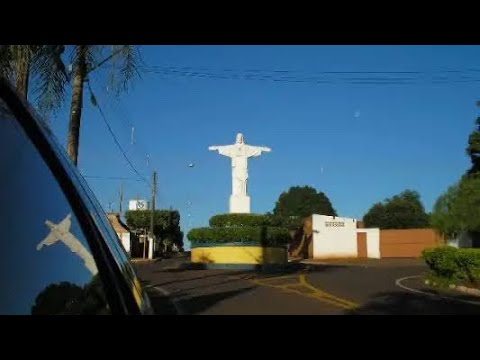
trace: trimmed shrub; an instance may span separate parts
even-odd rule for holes
[[[291,238],[288,229],[276,227],[268,227],[264,226],[260,227],[246,226],[232,226],[230,227],[223,227],[201,228],[192,229],[187,236],[192,244],[211,243],[229,243],[233,242],[246,243],[259,243],[264,246],[282,246],[288,244]]]
[[[221,215],[216,215],[210,218],[209,225],[213,227],[251,226],[252,227],[258,226],[279,227],[283,227],[292,230],[298,230],[303,224],[303,219],[299,217],[283,217],[269,214],[265,215],[259,214],[219,214]]]
[[[458,249],[448,246],[431,249],[427,249],[423,251],[423,257],[426,263],[434,274],[434,275],[449,279],[466,280],[470,282],[475,282],[480,281],[480,249]]]
[[[462,279],[465,279],[472,282],[480,281],[480,249],[459,249],[457,252],[456,260],[459,265],[461,271],[460,275]]]
[[[271,219],[271,223],[274,224],[278,223],[279,224],[276,226],[280,226],[288,229],[289,230],[296,230],[300,229],[303,225],[304,219],[300,217],[295,217],[293,216],[284,218],[280,217],[272,216]]]
[[[435,275],[443,277],[448,278],[456,278],[456,276],[460,271],[457,263],[455,260],[455,255],[458,249],[451,247],[447,246],[431,249],[425,249],[422,254],[423,257],[426,263]]]
[[[267,215],[255,214],[220,214],[214,216],[210,218],[209,225],[212,227],[220,227],[243,226],[264,226],[269,225],[269,218]]]

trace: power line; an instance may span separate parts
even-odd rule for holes
[[[430,81],[435,84],[462,83],[473,83],[480,82],[478,75],[480,69],[469,68],[464,70],[441,70],[428,72],[422,71],[318,71],[310,72],[290,70],[274,70],[256,69],[244,70],[220,69],[214,70],[203,67],[152,66],[145,66],[142,68],[144,72],[168,76],[192,78],[204,78],[212,80],[234,80],[267,81],[293,83],[304,83],[325,84],[344,83],[354,85],[402,85],[416,84],[420,81]],[[426,77],[430,74],[430,78]]]
[[[126,177],[122,177],[104,176],[97,176],[83,175],[84,178],[98,179],[105,180],[117,180],[132,181],[143,182],[143,180],[141,179],[132,178]]]
[[[143,181],[150,187],[149,183],[144,176],[140,174],[126,154],[123,148],[119,142],[110,125],[99,103],[94,94],[89,81],[87,80],[88,87],[91,97],[93,105],[98,109],[102,119],[107,127],[107,128],[114,140],[118,148],[129,165],[139,178]]]
[[[150,154],[149,147],[139,141],[136,135],[137,131],[136,132],[137,128],[133,122],[129,118],[127,111],[121,102],[111,101],[110,104],[112,109],[116,114],[128,131],[130,140],[131,148],[126,152],[129,153],[132,149],[134,152],[137,148],[148,168],[150,161]],[[106,88],[107,92],[108,92],[108,87]]]
[[[476,73],[480,72],[480,69],[474,68],[467,68],[462,70],[456,69],[440,70],[424,71],[426,70],[407,71],[403,70],[399,71],[327,71],[314,71],[292,70],[285,70],[255,69],[214,69],[205,67],[179,66],[155,65],[143,65],[141,68],[145,70],[158,70],[179,71],[190,72],[190,73],[210,71],[217,71],[229,73],[239,72],[248,73],[265,73],[288,74],[341,74],[339,75],[348,74],[357,74],[361,75],[366,74],[374,74],[393,75],[397,74],[410,75],[438,74],[447,73],[460,73],[471,72]]]

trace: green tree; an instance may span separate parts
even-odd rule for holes
[[[480,172],[480,117],[478,117],[475,123],[476,127],[469,137],[468,141],[468,145],[466,151],[471,160],[472,165],[468,172],[468,175],[479,174]],[[480,102],[477,102],[477,106],[480,106]]]
[[[109,85],[117,96],[128,89],[133,79],[139,75],[138,68],[140,57],[138,46],[129,45],[0,45],[0,75],[9,78],[16,86],[18,91],[27,99],[29,91],[29,83],[33,81],[37,95],[36,101],[41,112],[45,114],[57,109],[65,99],[65,92],[67,85],[71,80],[72,90],[67,145],[67,152],[76,166],[78,162],[78,156],[82,109],[84,104],[84,85],[91,80],[94,73],[102,82],[109,77]],[[66,71],[64,60],[69,59],[71,74]],[[96,97],[92,94],[91,98],[93,105],[97,105]],[[109,73],[103,75],[101,70],[110,68]]]
[[[367,212],[363,217],[363,222],[366,227],[374,227],[385,228],[385,224],[389,223],[388,217],[385,210],[385,203],[379,202],[373,205]]]
[[[313,214],[328,215],[337,216],[336,212],[327,196],[322,192],[317,192],[317,190],[309,186],[295,186],[290,188],[287,192],[283,192],[280,196],[273,210],[273,214],[276,216],[285,217],[297,217],[304,218]]]
[[[154,215],[154,233],[157,239],[159,239],[161,244],[165,243],[170,245],[175,244],[179,249],[183,250],[183,233],[180,228],[180,215],[178,211],[174,210],[155,210]],[[136,210],[132,211],[127,211],[125,214],[127,225],[133,230],[141,231],[144,230],[149,231],[151,218],[151,210]]]
[[[90,80],[93,73],[102,68],[104,64],[110,63],[110,85],[117,95],[128,89],[131,84],[133,79],[139,74],[138,69],[138,64],[140,57],[137,46],[131,45],[72,45],[70,53],[72,75],[72,94],[70,108],[70,117],[68,131],[67,148],[67,152],[74,164],[77,165],[78,160],[79,142],[82,112],[84,100],[84,84]],[[92,93],[92,105],[97,105],[96,101]]]
[[[68,75],[62,59],[65,49],[65,45],[0,45],[0,75],[10,79],[16,86],[18,92],[27,100],[32,82],[33,84],[33,91],[37,96],[36,101],[39,108],[42,113],[47,114],[51,111],[57,109],[62,103],[65,91],[65,86],[68,82]]]
[[[425,211],[423,204],[421,202],[419,193],[411,190],[407,190],[395,196],[390,199],[386,199],[383,203],[377,203],[372,206],[364,216],[363,220],[366,227],[377,227],[383,229],[397,229],[420,228],[424,228],[429,226],[429,216]]]
[[[437,200],[432,215],[432,226],[449,237],[454,238],[462,232],[480,233],[480,175],[473,175],[475,176],[464,177],[456,184],[452,186],[443,194]]]
[[[37,296],[31,310],[31,315],[57,315],[64,314],[65,310],[71,302],[77,298],[82,294],[83,290],[82,288],[74,284],[67,282],[62,282],[57,284],[52,284],[48,286],[41,292]]]
[[[49,285],[40,293],[37,296],[31,310],[32,315],[94,315],[109,314],[110,312],[99,275],[97,273],[83,288],[66,281],[59,283]]]

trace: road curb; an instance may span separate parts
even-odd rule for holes
[[[397,279],[395,282],[395,285],[401,288],[410,292],[416,293],[431,297],[438,298],[449,301],[465,303],[473,305],[480,305],[480,301],[473,301],[461,299],[454,298],[449,296],[434,294],[409,287],[402,284],[402,282],[408,279],[419,278],[423,277],[423,275],[416,275],[414,276],[409,276]]]

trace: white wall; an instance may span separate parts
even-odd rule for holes
[[[458,248],[471,248],[473,245],[473,241],[470,235],[466,232],[465,232],[461,234],[455,239],[451,239],[447,240],[447,245]]]
[[[313,258],[328,258],[351,257],[357,257],[357,221],[352,218],[336,217],[312,214],[313,226]]]
[[[359,233],[366,233],[367,243],[367,257],[370,258],[380,258],[380,230],[377,228],[369,228],[367,229],[357,229],[358,234]]]
[[[121,234],[117,233],[124,248],[129,255],[131,250],[130,233],[123,233]]]

